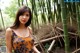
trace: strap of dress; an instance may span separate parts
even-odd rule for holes
[[[30,27],[28,27],[30,33],[32,36],[32,31]]]
[[[32,29],[29,27],[28,27],[30,34],[29,36],[33,39],[34,39],[34,37],[32,33]]]

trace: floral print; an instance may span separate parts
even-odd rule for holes
[[[12,45],[14,52],[15,53],[33,53],[33,49],[32,49],[34,42],[34,40],[30,37],[20,37],[13,32],[12,39]]]

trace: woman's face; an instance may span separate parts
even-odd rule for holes
[[[24,14],[19,16],[19,20],[21,24],[26,24],[28,21],[30,17],[30,16],[29,12],[25,12]]]

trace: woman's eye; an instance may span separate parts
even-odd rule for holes
[[[26,16],[29,16],[29,14],[26,14]]]

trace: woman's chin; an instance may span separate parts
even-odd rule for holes
[[[25,25],[26,23],[25,22],[21,22],[21,24]]]

